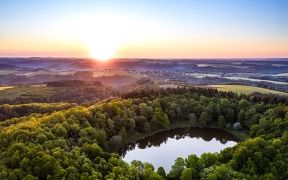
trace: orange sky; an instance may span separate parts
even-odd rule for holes
[[[248,58],[255,57],[261,57],[265,58],[270,57],[288,57],[288,43],[283,41],[282,42],[268,41],[259,42],[257,41],[245,42],[229,40],[224,40],[190,41],[181,40],[183,41],[175,40],[161,39],[161,40],[138,42],[132,42],[124,44],[120,44],[115,50],[115,53],[111,56],[121,58],[125,57],[132,58],[136,57],[157,58],[239,58],[244,57]],[[0,56],[15,56],[28,57],[32,56],[57,57],[90,57],[89,51],[85,44],[79,42],[71,43],[38,40],[28,39],[19,39],[13,40],[1,41],[0,48]]]

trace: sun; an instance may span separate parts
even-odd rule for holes
[[[73,16],[64,21],[59,21],[57,24],[57,32],[59,29],[59,39],[69,46],[76,46],[79,50],[81,54],[80,56],[97,61],[106,62],[112,59],[123,57],[133,57],[135,53],[146,53],[146,47],[149,52],[152,47],[159,46],[160,44],[154,42],[166,42],[167,35],[174,32],[174,30],[163,33],[162,29],[170,29],[165,27],[159,26],[159,23],[155,23],[152,19],[144,19],[140,17],[134,17],[130,15],[107,11],[105,12],[81,13],[81,15]],[[153,52],[155,51],[153,47]]]
[[[70,36],[76,39],[78,44],[85,49],[85,56],[97,61],[105,62],[110,60],[114,58],[123,56],[123,49],[128,47],[132,44],[146,43],[147,39],[152,37],[153,39],[159,37],[160,33],[155,33],[155,26],[143,20],[135,19],[131,17],[121,15],[96,13],[97,14],[91,13],[93,14],[85,14],[77,18],[74,18],[70,21],[64,23],[59,26],[63,32],[63,36],[70,40]]]
[[[91,32],[89,37],[86,39],[86,43],[85,43],[89,52],[89,54],[90,58],[91,58],[98,61],[104,62],[108,61],[116,56],[116,52],[119,46],[119,42],[117,41],[117,37],[112,33],[108,31],[97,29],[99,30]]]
[[[86,44],[88,52],[89,52],[89,57],[97,61],[105,62],[108,61],[116,56],[117,52],[122,41],[121,40],[122,35],[121,35],[119,30],[117,30],[119,26],[114,18],[111,18],[104,16],[100,17],[99,17],[92,20],[88,20],[84,23],[83,27],[86,27],[85,32],[84,39],[84,43]]]
[[[108,39],[104,40],[97,39],[93,41],[88,43],[87,44],[90,58],[91,58],[94,60],[102,62],[106,62],[115,57],[116,53],[117,46],[112,42]]]

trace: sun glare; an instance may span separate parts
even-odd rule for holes
[[[96,39],[91,41],[92,42],[85,42],[88,44],[86,44],[88,49],[90,58],[91,58],[98,61],[105,62],[113,58],[115,58],[114,57],[116,53],[117,47],[114,42],[112,42],[108,39],[104,39],[102,40],[98,38],[96,41]]]
[[[121,43],[120,38],[121,37],[118,31],[117,30],[117,22],[115,19],[103,16],[102,17],[91,19],[93,20],[88,20],[84,23],[84,27],[87,27],[86,32],[84,36],[84,44],[86,45],[90,58],[95,59],[93,60],[104,62],[108,61],[116,56],[117,52],[118,49]]]
[[[99,61],[105,62],[117,57],[120,56],[123,49],[131,44],[141,44],[145,43],[148,38],[152,38],[154,39],[161,36],[162,32],[155,31],[160,28],[150,22],[146,22],[145,20],[134,19],[133,17],[129,17],[116,15],[98,14],[88,14],[77,18],[73,18],[69,21],[59,24],[60,29],[62,29],[63,33],[61,37],[74,38],[86,49],[87,55],[92,59]]]

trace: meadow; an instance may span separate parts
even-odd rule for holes
[[[15,86],[2,86],[1,88],[0,86],[0,91],[3,90],[13,88]]]
[[[5,87],[0,87],[0,98],[1,100],[5,99],[14,100],[18,98],[29,97],[29,96],[34,97],[49,97],[54,94],[57,89],[53,88],[54,87],[38,86],[22,86],[14,87],[9,86]]]
[[[221,91],[230,91],[234,92],[238,94],[242,94],[249,95],[255,93],[270,94],[280,95],[284,96],[288,96],[288,93],[272,90],[258,87],[243,85],[230,85],[226,84],[228,85],[208,85],[208,87],[216,88],[217,89]]]

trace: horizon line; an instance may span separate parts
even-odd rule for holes
[[[145,60],[143,59],[150,60],[239,60],[243,59],[252,60],[261,60],[284,59],[288,59],[288,55],[287,57],[214,57],[216,58],[210,57],[201,57],[181,58],[172,58],[166,57],[168,58],[161,57],[163,58],[144,57],[120,57],[108,59],[108,61],[119,60]],[[31,59],[35,58],[46,59],[77,59],[98,61],[99,60],[87,57],[83,57],[67,56],[68,57],[62,56],[56,57],[58,56],[26,56],[28,57],[22,56],[0,56],[0,59],[4,59],[5,58],[10,59],[14,58],[25,59]]]

